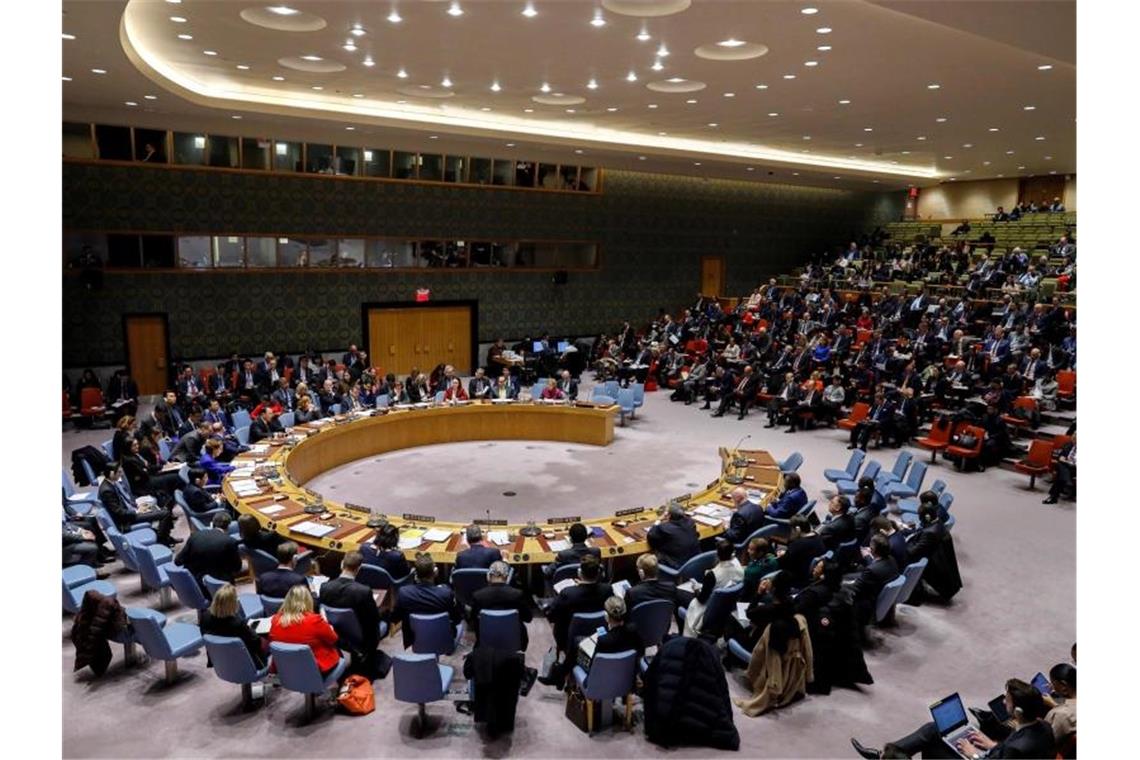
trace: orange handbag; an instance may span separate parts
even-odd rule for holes
[[[371,682],[365,677],[358,675],[349,675],[341,687],[338,697],[338,702],[348,714],[365,715],[374,711],[375,707],[374,691]]]

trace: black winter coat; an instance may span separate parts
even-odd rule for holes
[[[699,744],[725,750],[739,750],[740,739],[734,724],[726,677],[718,652],[714,646],[701,639],[675,636],[662,644],[644,676],[645,731],[649,741],[664,747],[691,744]]]

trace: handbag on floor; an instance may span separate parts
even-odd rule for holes
[[[580,690],[574,688],[568,690],[565,712],[566,717],[580,730],[588,733],[587,708],[586,699]]]
[[[366,678],[359,675],[350,675],[346,679],[340,690],[337,700],[342,708],[351,715],[365,715],[374,711],[375,707],[374,691],[371,682]]]

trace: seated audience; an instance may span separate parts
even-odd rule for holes
[[[327,581],[321,586],[319,598],[321,603],[326,609],[330,607],[351,610],[356,618],[361,634],[361,641],[357,643],[359,649],[353,648],[353,671],[370,678],[379,677],[377,650],[379,646],[381,617],[371,589],[354,578],[364,560],[359,551],[348,551],[343,558],[339,576]]]
[[[407,577],[411,573],[411,569],[402,551],[398,550],[399,534],[399,528],[391,523],[386,523],[378,529],[371,543],[361,545],[360,550],[366,564],[372,565],[386,570],[394,581],[398,581]]]
[[[720,538],[716,544],[716,555],[717,563],[710,569],[705,572],[700,589],[689,605],[686,613],[683,634],[690,637],[701,635],[706,607],[714,591],[744,581],[744,571],[735,555],[735,545],[730,541]]]
[[[405,649],[413,645],[414,633],[409,619],[409,615],[432,615],[445,612],[450,619],[452,634],[456,633],[458,624],[463,616],[463,609],[449,586],[436,583],[437,569],[429,553],[421,553],[416,556],[414,567],[414,582],[400,587],[396,594],[396,600],[389,616],[389,623],[401,623]]]
[[[193,532],[175,558],[175,564],[184,567],[197,579],[204,589],[203,577],[207,575],[232,583],[242,567],[242,561],[238,549],[238,542],[226,532],[232,520],[226,512],[214,514],[210,527]]]
[[[488,585],[476,591],[472,597],[472,618],[476,634],[478,638],[479,613],[483,610],[513,610],[518,612],[521,631],[521,647],[524,652],[527,648],[528,642],[527,624],[532,620],[532,611],[526,594],[520,589],[508,585],[507,580],[510,574],[509,565],[500,559],[493,562],[488,569]]]
[[[455,562],[455,569],[476,568],[489,568],[493,563],[502,559],[502,551],[488,544],[484,540],[482,529],[479,525],[471,524],[465,530],[468,548],[458,553]]]
[[[657,556],[659,563],[677,570],[687,561],[700,552],[699,537],[695,523],[679,502],[671,502],[666,512],[667,520],[650,528],[647,534],[647,542],[651,551]]]
[[[253,631],[241,613],[237,590],[232,583],[227,582],[215,591],[208,608],[202,612],[199,621],[199,627],[202,634],[238,638],[242,641],[257,668],[264,667],[267,657],[261,640]]]
[[[301,583],[287,590],[281,608],[272,616],[269,637],[271,643],[305,644],[311,648],[321,675],[326,677],[339,663],[342,656],[338,647],[338,634],[321,615],[314,612],[313,598],[307,585]]]

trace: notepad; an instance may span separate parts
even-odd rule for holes
[[[624,599],[626,594],[631,587],[631,584],[626,580],[622,580],[612,584],[611,587],[613,594],[623,599]]]
[[[285,506],[278,504],[272,504],[268,506],[260,509],[258,511],[266,515],[271,515],[285,510],[287,508]]]
[[[401,533],[398,543],[398,548],[402,550],[407,550],[417,548],[422,541],[425,531],[421,529],[411,529]]]
[[[576,579],[572,578],[568,578],[553,584],[553,589],[556,594],[560,593],[563,590],[572,586],[576,585]]]
[[[436,542],[440,542],[449,539],[454,532],[439,528],[433,528],[426,531],[423,536],[423,541]]]
[[[571,543],[567,540],[557,539],[548,541],[548,544],[551,552],[559,552],[571,548]]]
[[[321,538],[336,530],[338,526],[322,524],[312,521],[304,521],[290,526],[290,530],[305,535],[316,538]]]
[[[264,617],[260,618],[256,618],[248,621],[254,633],[258,635],[265,635],[269,633],[271,627],[272,619],[271,617]]]
[[[731,510],[721,505],[712,503],[699,506],[693,510],[693,514],[715,519],[718,521],[722,520],[731,514]]]
[[[734,615],[741,624],[743,626],[747,628],[750,624],[750,622],[747,617],[747,611],[749,604],[745,602],[737,602]]]
[[[677,585],[677,588],[688,591],[695,594],[700,590],[701,585],[696,579],[690,579],[690,580]]]
[[[507,531],[489,531],[487,537],[490,542],[497,546],[503,546],[510,543],[509,535]]]
[[[721,525],[723,520],[719,518],[710,517],[699,514],[694,514],[693,519],[694,521],[710,527],[717,527]]]

